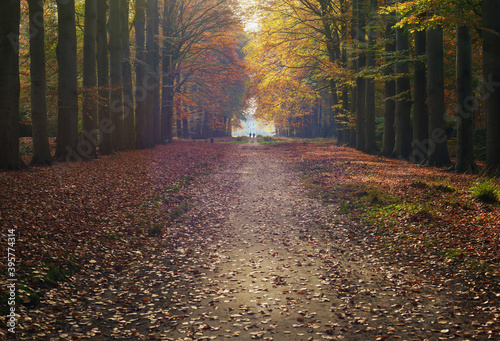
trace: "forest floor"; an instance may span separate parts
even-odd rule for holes
[[[60,164],[53,167],[36,167],[26,171],[0,173],[0,224],[15,234],[16,270],[16,335],[7,332],[8,282],[1,278],[0,337],[19,340],[223,340],[227,339],[298,340],[500,340],[500,212],[498,204],[486,204],[475,200],[469,189],[481,178],[474,175],[462,175],[364,154],[328,143],[256,143],[254,138],[247,144],[177,142],[151,150],[125,152],[90,162]],[[2,243],[7,250],[7,237],[4,232]],[[4,261],[1,271],[6,273]]]

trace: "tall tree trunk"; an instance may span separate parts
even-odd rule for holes
[[[394,19],[392,14],[387,18],[385,30],[385,37],[386,41],[385,50],[386,57],[385,61],[388,65],[385,69],[384,73],[388,79],[385,83],[384,96],[385,100],[384,107],[384,118],[383,145],[381,154],[385,156],[391,156],[393,152],[395,144],[395,129],[394,125],[395,121],[395,106],[396,84],[394,79],[391,78],[394,76],[394,66],[392,65],[394,58],[394,53],[396,49],[395,42]]]
[[[456,32],[456,45],[457,49],[456,66],[456,80],[457,102],[456,108],[457,124],[457,153],[455,162],[453,169],[459,172],[476,172],[478,169],[474,160],[473,137],[474,126],[473,119],[475,108],[475,100],[473,96],[472,57],[472,41],[468,26],[458,26]]]
[[[57,0],[58,22],[58,44],[56,50],[58,65],[58,129],[57,144],[55,158],[59,161],[81,160],[85,155],[78,150],[78,103],[77,46],[75,18],[75,4],[74,0]]]
[[[374,154],[379,153],[379,149],[376,142],[376,118],[375,95],[375,80],[371,77],[366,79],[366,91],[365,104],[366,108],[365,119],[365,146],[364,148],[367,153]],[[370,7],[368,12],[370,17],[370,21],[368,31],[368,42],[367,65],[368,68],[372,68],[376,66],[375,51],[375,47],[377,38],[376,17],[376,13],[378,6],[378,0],[370,0]]]
[[[158,39],[155,39],[154,44],[154,69],[157,76],[157,80],[155,88],[155,94],[153,106],[153,137],[154,135],[153,142],[155,144],[162,144],[161,115],[161,100],[160,73],[161,75],[160,64],[161,57],[160,50],[160,45]],[[155,2],[155,13],[156,11],[154,26],[154,31],[155,36],[159,36],[160,26],[160,21],[158,0],[154,0]]]
[[[136,55],[136,65],[135,63],[136,71],[136,145],[138,149],[143,149],[147,148],[146,137],[147,132],[146,129],[146,100],[147,96],[146,77],[146,69],[145,65],[146,61],[145,42],[145,26],[146,22],[145,11],[145,0],[136,0],[135,6],[136,17],[135,15]]]
[[[418,60],[415,62],[414,77],[414,107],[413,130],[413,162],[419,164],[423,163],[426,159],[428,143],[428,122],[426,82],[426,69],[425,62],[419,59],[425,57],[426,51],[426,34],[425,30],[415,32],[414,36],[415,44],[415,56]]]
[[[338,138],[338,132],[339,132],[337,119],[336,118],[338,115],[338,111],[337,107],[339,103],[339,101],[337,91],[337,84],[334,80],[330,80],[330,84],[331,104],[330,109],[329,136],[332,136],[330,137],[337,136]]]
[[[162,137],[163,142],[167,143],[172,141],[173,127],[173,107],[174,93],[173,89],[175,80],[173,74],[174,66],[174,48],[173,43],[171,40],[173,32],[173,27],[175,11],[176,1],[166,1],[164,5],[163,30],[163,35],[170,38],[164,39],[163,66],[162,100],[161,107],[161,115]]]
[[[132,74],[129,28],[129,4],[128,0],[122,3],[121,19],[122,39],[123,54],[122,61],[123,100],[124,120],[124,148],[129,149],[133,149],[135,146],[135,134],[134,103],[133,85]]]
[[[123,89],[122,66],[121,62],[123,49],[122,42],[121,13],[123,4],[123,0],[109,0],[109,21],[108,25],[109,31],[109,43],[110,65],[110,83],[111,87],[110,106],[112,119],[115,129],[113,143],[116,150],[125,150],[124,137],[124,126]]]
[[[356,147],[357,150],[365,150],[366,143],[365,140],[366,135],[365,131],[366,87],[366,81],[365,77],[357,75],[356,80],[356,87],[357,91],[356,98],[356,128],[357,132]],[[365,20],[366,11],[365,0],[358,0],[356,4],[357,6],[356,14],[357,20],[356,36],[358,53],[358,58],[356,68],[356,72],[362,72],[366,65],[366,55],[364,51],[365,47],[364,45],[366,41],[365,32],[365,27],[366,19]]]
[[[147,110],[146,115],[147,119],[146,123],[148,132],[146,138],[147,145],[152,148],[155,144],[155,119],[157,107],[159,83],[159,76],[157,72],[158,71],[156,63],[157,59],[156,52],[156,39],[155,35],[158,15],[158,4],[157,0],[150,0],[147,4],[146,44],[146,48],[147,52],[146,57],[148,83],[147,102]]]
[[[392,156],[401,159],[406,159],[410,156],[411,150],[411,92],[409,73],[409,61],[401,60],[396,63],[395,69],[396,77],[396,97],[397,95],[395,110],[395,145]],[[398,58],[407,58],[409,46],[408,37],[401,28],[396,28],[396,50],[399,54]]]
[[[23,167],[23,163],[20,157],[19,148],[19,105],[20,91],[19,68],[19,35],[20,13],[20,0],[2,0],[0,3],[0,102],[0,169],[18,169]]]
[[[31,61],[30,66],[31,88],[31,109],[33,140],[33,156],[29,165],[42,165],[46,164],[51,165],[54,161],[51,155],[48,132],[46,80],[45,38],[44,18],[43,7],[43,2],[36,0],[29,0],[30,44],[30,55]]]
[[[447,145],[445,114],[444,83],[443,35],[443,28],[434,28],[427,31],[427,54],[428,76],[428,91],[429,123],[429,141],[427,159],[426,164],[434,166],[442,166],[451,164],[449,156]]]
[[[337,145],[344,145],[348,144],[349,140],[350,133],[349,124],[349,117],[348,117],[350,108],[349,103],[348,87],[343,84],[341,93],[342,109],[340,110],[341,114],[341,118],[338,122],[337,130],[343,132],[338,135],[337,141]],[[348,37],[348,27],[346,23],[342,23],[340,28],[341,34],[340,42],[343,42],[341,47],[341,51],[342,65],[345,69],[349,67],[348,58],[348,53],[346,48]],[[339,0],[341,17],[345,15],[348,9],[347,6],[348,6],[345,0]]]
[[[500,95],[497,93],[500,85],[500,2],[497,0],[482,0],[483,34],[484,39],[483,46],[483,66],[484,78],[486,86],[485,105],[487,120],[487,149],[486,172],[492,174],[500,174]]]
[[[82,120],[82,146],[84,146],[84,151],[88,157],[97,157],[98,133],[96,129],[97,125],[97,71],[96,48],[97,26],[97,0],[85,0],[85,7],[84,40],[83,59],[83,97]]]
[[[182,120],[183,134],[183,138],[185,139],[189,138],[189,125],[188,118],[184,117]],[[225,131],[228,131],[229,127],[227,126],[226,125],[227,130]],[[229,122],[229,119],[228,120]]]
[[[99,142],[99,154],[104,155],[109,155],[114,152],[113,137],[115,130],[112,120],[109,108],[110,96],[108,47],[107,28],[107,8],[108,10],[107,0],[97,0],[97,35],[96,39],[97,43],[97,61],[98,83],[98,114],[100,141]]]
[[[340,56],[340,47],[338,34],[336,30],[332,30],[332,24],[329,17],[332,10],[330,1],[319,1],[322,13],[321,18],[328,53],[329,61],[334,64]],[[341,138],[342,130],[338,129],[337,120],[338,109],[336,107],[338,104],[337,83],[334,79],[330,79],[330,92],[331,94],[333,111],[329,129],[329,134],[332,136],[337,136],[337,138]],[[344,11],[344,7],[341,3],[341,11]],[[316,131],[311,134],[316,138]]]
[[[358,91],[356,85],[351,86],[350,118],[347,120],[349,127],[349,140],[347,145],[351,147],[356,147],[357,139],[357,124],[356,120],[357,116],[357,95]],[[362,0],[352,0],[352,16],[351,35],[351,39],[356,40],[357,36],[357,20],[358,2]],[[351,53],[350,59],[351,61],[351,70],[355,73],[357,69],[357,51]]]
[[[182,122],[181,118],[177,115],[176,124],[176,134],[177,138],[182,138]]]

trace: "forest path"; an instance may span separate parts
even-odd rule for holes
[[[180,227],[185,244],[176,250],[187,253],[184,263],[179,262],[184,277],[169,292],[163,291],[163,295],[170,296],[169,309],[171,331],[160,326],[157,330],[163,339],[179,340],[185,338],[204,339],[323,340],[327,339],[366,340],[380,339],[431,340],[454,338],[457,333],[464,337],[475,336],[470,317],[455,315],[455,302],[438,288],[422,283],[396,264],[386,264],[361,246],[351,242],[345,230],[355,228],[333,213],[319,201],[308,197],[302,186],[300,175],[283,155],[257,143],[240,145],[228,159],[228,164],[209,176],[204,185],[198,188],[191,222]],[[198,228],[205,236],[195,235]]]
[[[79,294],[87,298],[71,303],[73,312],[52,310],[53,325],[60,339],[123,340],[252,340],[396,340],[487,339],[488,335],[474,332],[474,317],[457,313],[459,304],[440,287],[419,280],[402,266],[382,260],[363,245],[349,239],[347,231],[356,227],[315,199],[309,198],[302,186],[300,175],[282,153],[256,143],[250,143],[230,148],[226,163],[200,179],[193,189],[190,210],[181,222],[170,227],[158,243],[144,246],[136,261],[98,278],[91,271],[83,275]]]

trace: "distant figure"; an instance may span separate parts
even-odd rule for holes
[[[253,133],[253,138],[255,138],[255,133]]]
[[[252,138],[252,133],[250,133],[249,136],[249,138]]]

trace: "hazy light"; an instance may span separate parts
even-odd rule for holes
[[[245,23],[245,30],[251,32],[258,31],[260,27],[260,24],[256,21],[250,21]]]

